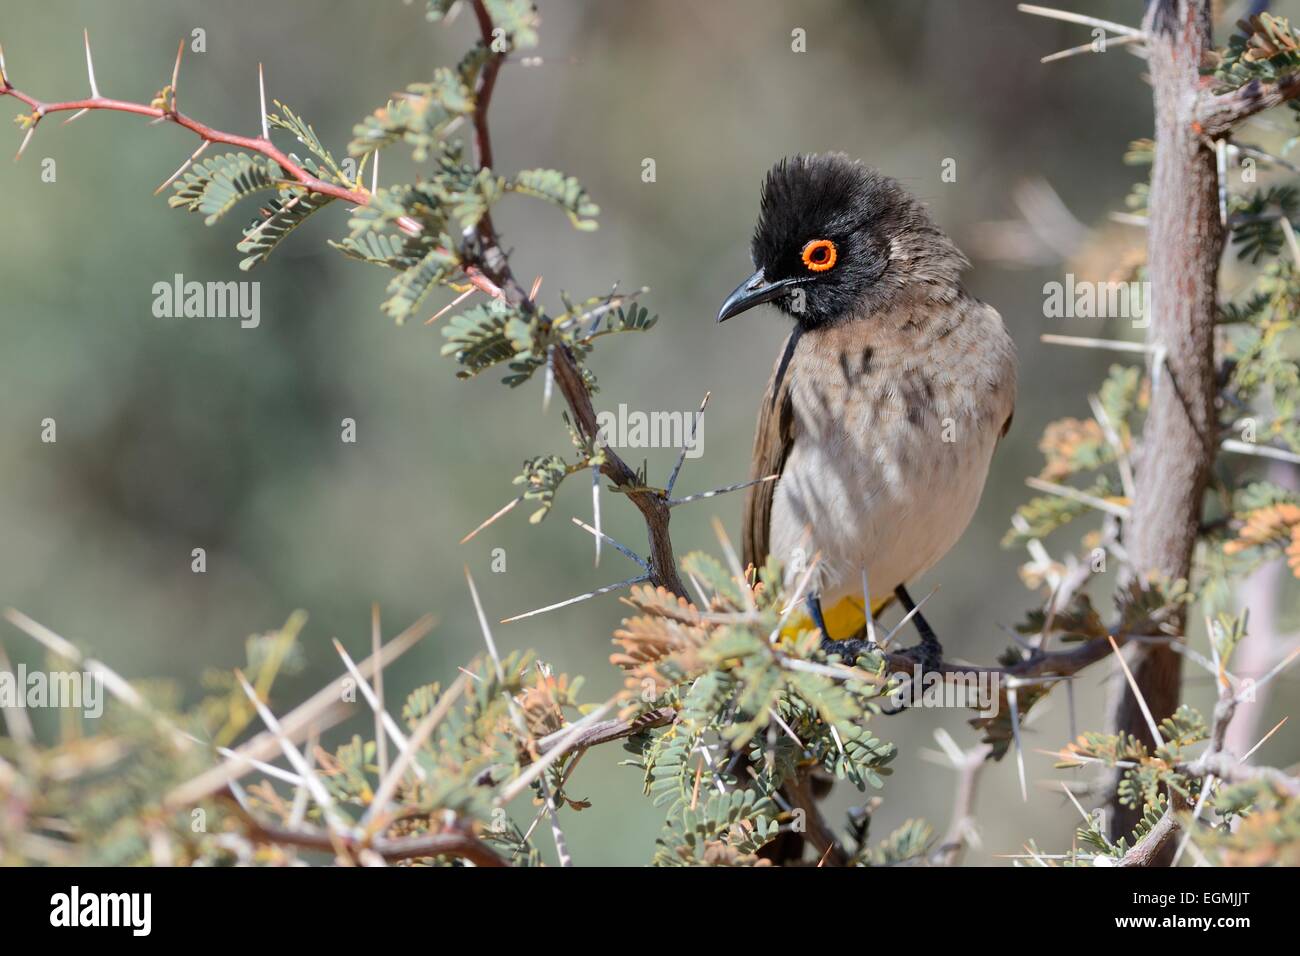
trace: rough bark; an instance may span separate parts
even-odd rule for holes
[[[1214,332],[1218,270],[1225,237],[1220,218],[1215,156],[1196,121],[1201,91],[1198,67],[1203,53],[1211,48],[1209,0],[1156,0],[1149,8],[1146,20],[1148,60],[1154,93],[1156,146],[1149,207],[1148,272],[1150,288],[1148,343],[1152,346],[1154,383],[1149,414],[1143,432],[1141,462],[1125,542],[1136,576],[1176,579],[1189,577],[1205,489],[1217,445],[1214,405]],[[1180,655],[1164,645],[1141,645],[1126,649],[1137,683],[1156,721],[1175,712],[1180,694]],[[1151,735],[1133,693],[1121,682],[1111,705],[1111,730],[1127,732],[1151,744]],[[1130,833],[1140,814],[1114,802],[1110,829],[1115,837]]]

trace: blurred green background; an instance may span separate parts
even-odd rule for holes
[[[251,277],[239,273],[234,245],[251,206],[210,229],[150,194],[198,144],[185,130],[96,112],[67,127],[45,121],[21,162],[0,165],[0,604],[14,606],[101,656],[126,675],[176,677],[194,699],[203,668],[241,663],[245,635],[278,627],[295,607],[307,610],[308,671],[276,686],[274,705],[282,711],[341,670],[329,638],[366,652],[371,601],[381,603],[386,637],[430,610],[442,623],[388,675],[389,700],[422,682],[447,679],[482,646],[461,569],[470,566],[494,620],[633,575],[633,564],[609,549],[594,569],[591,541],[568,518],[590,519],[590,483],[572,479],[540,527],[521,508],[464,547],[457,540],[516,494],[510,482],[526,456],[570,450],[558,400],[543,414],[540,379],[510,391],[494,375],[458,382],[438,327],[396,326],[377,311],[388,273],[344,259],[324,243],[347,232],[343,209],[322,212]],[[746,478],[756,403],[788,324],[769,309],[720,328],[712,320],[721,299],[745,275],[761,176],[778,157],[794,152],[840,148],[903,180],[975,261],[968,288],[1001,311],[1021,352],[1021,393],[1014,427],[998,453],[980,511],[959,547],[912,592],[943,584],[926,613],[952,654],[987,664],[1008,642],[1002,629],[1040,601],[1016,577],[1023,554],[998,547],[1013,507],[1028,495],[1021,479],[1042,467],[1036,439],[1051,419],[1087,413],[1086,395],[1104,376],[1110,356],[1040,344],[1040,333],[1129,334],[1100,320],[1042,318],[1042,284],[1088,266],[1070,220],[1046,238],[988,224],[1021,218],[1025,183],[1048,183],[1080,223],[1103,230],[1096,279],[1142,239],[1139,229],[1106,223],[1141,172],[1122,165],[1126,144],[1149,133],[1150,103],[1140,60],[1118,50],[1041,66],[1039,56],[1091,40],[1088,29],[1027,17],[1002,0],[842,2],[542,2],[541,64],[507,64],[492,108],[497,163],[504,171],[549,165],[576,175],[603,207],[599,233],[575,233],[553,207],[511,197],[494,214],[522,282],[541,275],[544,302],[648,284],[645,305],[662,318],[650,337],[603,340],[592,363],[602,385],[596,407],[691,411],[711,389],[702,459],[688,462],[677,490],[695,492]],[[445,27],[424,23],[423,6],[396,2],[0,2],[0,38],[14,85],[49,101],[86,94],[81,28],[89,28],[102,93],[146,102],[168,79],[178,38],[206,29],[207,53],[186,53],[180,84],[181,110],[220,129],[257,131],[257,63],[265,63],[268,93],[301,113],[339,154],[360,117],[468,48],[472,17]],[[1022,806],[1013,759],[989,769],[977,805],[984,845],[967,860],[991,864],[1032,837],[1044,848],[1068,845],[1078,816],[1061,795],[1033,782],[1061,776],[1035,748],[1058,748],[1069,736],[1064,694],[1045,706],[1028,737],[1031,800]],[[662,820],[616,745],[586,757],[570,793],[595,805],[565,820],[572,853],[579,864],[643,864]],[[963,711],[928,711],[882,721],[876,732],[902,748],[872,830],[878,837],[913,815],[947,828],[955,774],[921,758],[938,726],[973,744]],[[532,647],[558,671],[587,675],[587,699],[601,700],[621,682],[606,660],[623,607],[613,595],[494,631],[502,648]],[[152,285],[179,273],[196,280],[260,280],[262,326],[244,331],[235,320],[154,318]],[[678,553],[715,546],[711,515],[738,535],[738,495],[677,511],[672,527]],[[604,494],[605,529],[641,551],[645,536],[633,508]],[[1100,726],[1105,673],[1096,667],[1078,682],[1080,728]],[[1293,682],[1250,715],[1261,736],[1297,699]],[[1295,736],[1280,733],[1258,759],[1284,765],[1300,757]],[[384,153],[383,182],[404,181],[416,172],[401,147]],[[1088,12],[1134,24],[1139,3],[1090,3]],[[0,637],[15,660],[39,661],[29,642],[6,624]],[[651,477],[663,480],[675,454],[649,450]],[[834,822],[857,795],[840,786],[830,802]],[[1204,704],[1209,688],[1193,673],[1186,697]],[[357,420],[357,444],[339,442],[342,418]],[[207,549],[207,574],[190,572],[192,548]],[[57,444],[39,441],[43,418],[57,420]],[[807,53],[791,52],[792,29],[807,30]],[[1272,603],[1277,578],[1256,582],[1256,595]],[[495,547],[506,549],[506,574],[489,569]],[[645,157],[656,159],[657,182],[641,182]],[[956,160],[957,182],[940,181],[943,160]],[[43,159],[56,160],[57,181],[41,182]],[[1295,628],[1294,606],[1276,627]],[[1067,531],[1053,553],[1078,543]]]

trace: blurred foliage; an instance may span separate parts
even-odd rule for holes
[[[302,786],[287,800],[269,778],[198,807],[170,808],[160,796],[218,763],[220,748],[241,739],[256,714],[235,674],[211,673],[205,699],[185,710],[177,691],[137,681],[140,701],[118,702],[93,737],[67,727],[52,746],[9,737],[0,742],[0,831],[5,862],[294,863],[302,846],[363,861],[368,852],[431,864],[473,857],[464,849],[399,855],[393,842],[452,835],[507,862],[536,865],[542,857],[533,835],[543,815],[585,811],[589,801],[570,797],[570,776],[584,751],[541,746],[594,709],[578,699],[582,680],[554,674],[528,653],[472,661],[449,689],[429,683],[409,694],[401,713],[413,745],[407,774],[381,773],[380,742],[359,735],[311,754],[328,799]],[[828,655],[817,632],[784,633],[779,569],[774,563],[745,575],[697,551],[681,563],[700,590],[698,605],[648,586],[633,589],[613,660],[625,673],[621,720],[669,711],[668,718],[625,741],[646,793],[667,817],[650,859],[657,864],[758,864],[765,844],[805,823],[781,796],[786,783],[806,777],[847,780],[859,792],[881,787],[897,751],[867,730],[895,682],[874,650],[847,661]],[[367,197],[351,214],[349,234],[328,243],[346,256],[392,271],[381,310],[400,323],[421,311],[435,289],[463,298],[483,262],[479,228],[511,192],[554,204],[579,231],[594,228],[599,208],[574,176],[547,167],[504,174],[472,160],[451,132],[475,125],[482,78],[493,60],[537,45],[537,11],[524,0],[483,0],[493,30],[451,67],[441,67],[355,124],[345,160],[335,158],[309,122],[279,101],[269,123],[294,137],[308,155],[289,158],[311,176]],[[443,323],[444,352],[464,379],[503,365],[511,387],[530,381],[558,348],[574,354],[587,389],[596,390],[588,360],[597,337],[653,328],[656,316],[613,292],[554,310],[493,300],[469,305]],[[1296,270],[1283,258],[1264,264],[1249,297],[1225,308],[1225,434],[1250,417],[1263,421],[1259,439],[1300,449],[1295,412],[1300,393],[1292,340]],[[231,152],[198,160],[175,181],[170,203],[215,223],[247,199],[261,204],[237,245],[245,271],[263,263],[311,214],[332,202],[265,157]],[[1098,391],[1095,417],[1058,420],[1042,436],[1046,479],[1082,482],[1085,495],[1124,507],[1122,464],[1135,448],[1149,385],[1136,370],[1115,367]],[[1150,754],[1135,740],[1085,733],[1069,750],[1076,757],[1126,766],[1124,798],[1146,812],[1135,843],[1168,811],[1167,793],[1194,800],[1204,779],[1187,771],[1184,749],[1205,739],[1206,723],[1188,708],[1164,723],[1164,745]],[[1205,536],[1221,555],[1267,561],[1285,551],[1300,575],[1300,514],[1288,491],[1225,472],[1210,493],[1233,507]],[[1297,830],[1295,796],[1262,780],[1219,790],[1214,811],[1244,823],[1232,832],[1220,827],[1197,839],[1225,862],[1293,859]],[[1139,582],[1117,595],[1117,622],[1109,629],[1082,594],[1066,608],[1028,621],[1021,633],[1058,633],[1065,641],[1098,640],[1110,633],[1159,633],[1164,616],[1196,593],[1199,582]],[[1293,214],[1294,194],[1279,185],[1234,200],[1234,239],[1252,266],[1279,257],[1289,238],[1279,219]],[[1295,68],[1290,28],[1264,19],[1228,47],[1217,77],[1226,84]],[[866,810],[851,819],[851,862],[868,866],[927,862],[934,830],[912,818],[872,847]],[[570,431],[578,461],[547,453],[528,458],[516,483],[545,516],[566,476],[600,465],[599,453]],[[277,676],[302,664],[296,615],[282,630],[249,642],[245,671],[259,700],[267,700]],[[1049,495],[1024,505],[1007,543],[1028,544],[1091,512],[1086,501]],[[405,146],[420,172],[412,182],[367,190],[364,176],[382,150]],[[1005,705],[994,719],[977,723],[1000,757],[1016,734]],[[521,828],[504,810],[525,775],[533,823]],[[1088,829],[1079,837],[1105,856],[1121,856],[1126,848]],[[1048,687],[1034,684],[1018,693],[1021,718]],[[1254,566],[1236,563],[1205,568],[1226,581]],[[398,780],[393,807],[376,808],[376,793]],[[430,0],[428,18],[446,20],[453,4]],[[155,102],[174,105],[176,91],[165,87]],[[1003,663],[1024,660],[1014,647]]]

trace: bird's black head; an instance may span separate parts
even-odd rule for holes
[[[923,206],[910,196],[897,182],[841,154],[799,155],[779,162],[768,174],[762,189],[761,210],[752,243],[752,258],[757,271],[728,297],[717,316],[720,322],[763,302],[771,302],[808,330],[850,317],[872,314],[908,283],[941,280],[955,281],[965,261],[933,224]]]

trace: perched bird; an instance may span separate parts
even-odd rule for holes
[[[793,588],[817,555],[807,588],[810,615],[828,640],[861,636],[866,601],[875,615],[897,596],[910,611],[913,606],[905,584],[937,563],[964,532],[979,502],[995,446],[1011,424],[1016,388],[1015,348],[998,313],[963,290],[959,275],[970,263],[933,222],[926,208],[895,181],[839,153],[783,159],[767,174],[751,251],[756,271],[728,296],[716,317],[720,323],[767,301],[795,320],[762,399],[753,451],[752,478],[779,475],[779,479],[750,487],[744,509],[744,561],[760,566],[773,553],[784,563],[787,587]],[[922,660],[938,661],[938,642],[918,614]]]

